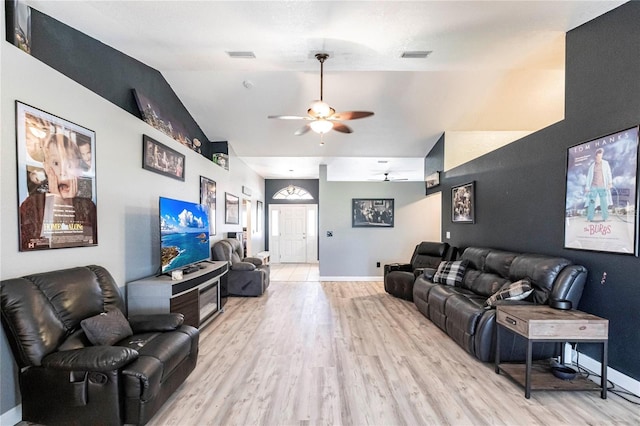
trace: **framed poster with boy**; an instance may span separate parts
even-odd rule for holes
[[[18,179],[20,251],[30,251],[57,248],[82,247],[97,245],[96,179],[95,132],[86,128],[23,103],[16,101],[16,130]]]

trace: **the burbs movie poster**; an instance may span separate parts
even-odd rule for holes
[[[97,245],[97,231],[95,153],[95,132],[30,106],[16,102],[17,154],[20,251],[29,251],[55,248],[80,247]]]
[[[637,177],[638,155],[638,126],[569,148],[567,160],[565,228],[565,248],[630,254],[637,255]]]

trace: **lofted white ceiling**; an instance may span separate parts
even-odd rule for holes
[[[160,71],[210,140],[227,140],[238,157],[265,178],[318,178],[318,164],[327,164],[328,180],[382,180],[386,171],[393,177],[423,181],[423,158],[444,131],[535,131],[563,118],[564,103],[564,33],[614,8],[626,1],[209,1],[56,1],[26,0],[29,5],[129,55]],[[324,67],[324,100],[338,111],[355,110],[375,111],[374,117],[345,122],[355,131],[351,134],[332,132],[324,136],[324,145],[320,147],[320,137],[314,132],[293,136],[303,121],[266,119],[268,115],[304,115],[311,101],[320,97],[319,64],[313,55],[319,51],[331,54]],[[432,51],[426,59],[402,59],[403,51]],[[256,59],[230,58],[229,51],[252,51]]]

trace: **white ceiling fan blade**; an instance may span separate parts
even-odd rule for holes
[[[290,115],[271,115],[267,117],[270,119],[274,119],[293,120],[308,120],[311,118],[306,117]]]
[[[302,135],[306,133],[311,130],[311,128],[309,124],[306,124],[306,125],[297,130],[297,131],[293,134],[297,136]]]

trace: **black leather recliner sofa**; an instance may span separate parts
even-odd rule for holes
[[[495,340],[496,334],[495,309],[488,309],[485,305],[486,300],[505,285],[524,279],[530,281],[533,292],[524,300],[519,301],[501,300],[496,303],[541,304],[548,304],[550,300],[570,300],[574,309],[578,306],[587,276],[587,270],[582,266],[573,264],[567,259],[536,254],[525,254],[502,251],[488,248],[469,247],[465,249],[460,259],[468,262],[462,282],[458,285],[434,284],[433,279],[434,270],[428,270],[415,280],[413,288],[413,300],[418,310],[440,328],[457,343],[468,352],[484,362],[492,362],[495,357]],[[526,356],[526,342],[523,338],[512,333],[504,333],[501,337],[500,361],[524,361]],[[533,359],[543,359],[559,356],[562,346],[555,343],[539,343],[534,346]]]
[[[450,259],[454,254],[455,249],[451,247],[448,243],[434,242],[420,242],[415,248],[409,263],[396,263],[384,265],[384,274],[383,278],[385,291],[392,295],[409,301],[413,301],[413,288],[414,280],[423,272],[424,268],[437,268],[441,261]]]
[[[197,365],[199,333],[196,328],[182,324],[182,314],[142,315],[126,319],[126,308],[114,279],[104,267],[93,265],[30,275],[0,282],[2,323],[19,370],[19,383],[22,400],[22,420],[40,424],[81,424],[85,425],[146,424]],[[99,344],[117,338],[113,344]]]

